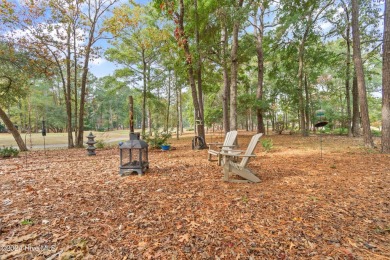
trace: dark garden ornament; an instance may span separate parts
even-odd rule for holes
[[[95,136],[94,136],[91,131],[90,134],[87,136],[88,140],[86,143],[88,145],[87,149],[88,153],[89,156],[96,155],[95,150],[94,143],[95,145],[96,141],[94,141]]]

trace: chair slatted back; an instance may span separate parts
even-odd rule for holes
[[[245,155],[252,155],[255,149],[258,142],[258,141],[263,134],[261,133],[257,133],[259,134],[254,135],[251,140],[249,144],[248,145],[246,152],[245,150]],[[248,161],[250,157],[243,157],[239,165],[240,168],[245,168]]]
[[[238,133],[237,131],[233,130],[234,131],[229,131],[226,135],[223,145],[224,146],[231,146],[233,145]],[[221,147],[223,148],[221,150],[227,149],[226,150],[231,149],[232,148],[225,147]]]

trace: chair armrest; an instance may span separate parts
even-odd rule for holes
[[[242,153],[246,151],[244,150],[234,150],[232,149],[228,150],[224,150],[224,149],[220,152],[224,151],[222,152],[236,153]]]
[[[258,155],[234,155],[237,157],[255,157]]]
[[[241,152],[239,151],[227,150],[223,150],[219,153],[224,156],[228,156],[235,157],[241,154]]]
[[[241,154],[237,151],[234,152],[234,149],[232,153],[232,151],[221,151],[220,154],[224,156],[235,157],[256,157],[256,155],[249,155]]]
[[[233,150],[231,149],[237,147],[234,145],[220,145],[222,146],[217,146],[219,149],[224,150]]]

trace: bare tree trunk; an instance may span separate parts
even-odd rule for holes
[[[348,132],[348,136],[351,137],[353,136],[352,129],[352,120],[351,105],[350,88],[351,68],[351,48],[350,33],[349,14],[347,11],[347,20],[346,39],[347,47],[346,68],[346,77],[345,81],[346,93],[347,113],[347,121],[348,127],[347,125]]]
[[[238,125],[237,124],[237,101],[238,69],[239,65],[238,60],[238,46],[239,40],[238,36],[240,27],[240,22],[237,17],[233,24],[232,40],[231,55],[231,71],[230,104],[230,130],[237,130]],[[239,0],[237,7],[237,12],[243,5],[243,0]]]
[[[90,50],[89,50],[91,46],[90,45],[87,49],[86,56],[84,60],[83,73],[82,72],[81,87],[80,101],[79,112],[79,127],[78,132],[77,147],[83,147],[84,117],[84,112],[85,102],[87,82],[89,60]]]
[[[177,16],[179,29],[176,36],[177,40],[181,42],[185,53],[185,56],[189,81],[191,89],[191,91],[195,113],[195,120],[202,123],[198,125],[197,134],[204,140],[204,144],[206,144],[204,125],[200,107],[202,105],[202,101],[198,99],[197,89],[196,87],[194,71],[193,66],[193,60],[189,46],[188,39],[185,34],[184,27],[184,13],[185,9],[183,0],[180,0],[179,5],[180,3],[180,10]]]
[[[177,84],[177,91],[178,104],[179,114],[178,112],[179,124],[180,135],[184,134],[183,116],[182,114],[183,109],[182,108],[182,100],[181,85]]]
[[[18,101],[19,115],[19,119],[20,119],[19,123],[20,127],[20,131],[23,132],[23,130],[22,130],[24,126],[23,117],[23,113],[22,108],[23,110],[22,104],[20,98]]]
[[[128,97],[129,103],[129,127],[130,133],[134,133],[134,106],[133,97],[131,96]]]
[[[300,121],[300,125],[302,136],[308,136],[308,134],[306,131],[305,110],[305,102],[303,92],[303,76],[304,56],[304,42],[302,41],[299,46],[298,49],[298,58],[299,62],[298,73],[298,89],[299,107]]]
[[[264,61],[263,44],[264,22],[264,6],[261,2],[260,7],[259,24],[257,24],[256,12],[254,16],[255,26],[256,45],[257,59],[257,63],[258,67],[257,74],[257,84],[256,99],[261,102],[263,98],[263,92],[264,70]],[[263,116],[263,112],[261,107],[256,107],[257,127],[257,133],[265,133],[265,130]],[[257,4],[255,4],[255,10],[257,10]]]
[[[169,121],[170,109],[171,93],[171,71],[169,68],[168,74],[169,72],[168,79],[168,92],[167,103],[167,107],[166,124],[166,132],[170,131],[169,130]]]
[[[248,131],[249,131],[249,113],[250,109],[247,109],[246,113],[245,124],[245,130]]]
[[[77,84],[78,78],[78,70],[77,65],[78,67],[77,58],[77,47],[76,42],[77,44],[77,38],[76,27],[74,24],[73,29],[73,49],[74,55],[73,53],[74,65],[74,98],[75,102],[74,115],[75,122],[74,126],[75,138],[77,141],[78,137],[78,88]]]
[[[20,151],[26,151],[28,150],[25,143],[24,142],[20,135],[20,134],[5,112],[0,106],[0,118],[1,118],[8,129],[12,134],[18,146]]]
[[[73,131],[72,126],[72,109],[71,88],[71,63],[70,65],[71,56],[70,35],[71,35],[70,26],[68,27],[67,36],[67,46],[66,67],[66,89],[64,89],[66,97],[67,122],[68,142],[68,148],[72,148],[74,147],[72,131]]]
[[[85,101],[87,84],[88,70],[89,62],[89,58],[91,50],[93,38],[93,32],[94,31],[90,32],[89,42],[88,42],[85,54],[83,69],[81,80],[81,91],[80,96],[79,117],[79,127],[78,132],[77,147],[83,147],[84,122],[84,113]]]
[[[351,70],[351,41],[350,37],[351,33],[350,16],[350,11],[348,6],[345,1],[341,1],[343,6],[345,17],[346,30],[345,31],[344,40],[346,41],[347,47],[346,62],[345,83],[345,96],[347,108],[347,126],[348,136],[351,137],[353,136],[352,125],[351,98],[351,94],[350,96],[351,90],[350,86]]]
[[[305,99],[306,97],[305,110],[306,126],[305,131],[308,136],[309,134],[310,126],[311,124],[310,115],[310,111],[309,104],[310,106],[310,101],[309,96],[310,98],[309,91],[307,77],[307,76],[305,73],[304,81]]]
[[[225,134],[230,131],[229,107],[230,99],[230,84],[228,67],[226,58],[227,54],[227,30],[226,25],[224,25],[221,31],[221,42],[222,56],[223,78],[223,101],[222,105],[223,109],[223,127]]]
[[[81,84],[79,114],[79,125],[77,143],[77,147],[83,147],[84,127],[84,111],[86,99],[87,89],[87,83],[89,68],[90,57],[92,53],[92,48],[96,41],[102,38],[101,32],[99,29],[99,20],[103,19],[103,14],[109,10],[118,0],[105,1],[101,0],[90,1],[92,2],[87,1],[86,11],[84,12],[86,17],[84,18],[88,19],[88,24],[85,25],[88,26],[87,34],[88,32],[84,53],[84,60],[81,79]]]
[[[148,109],[147,107],[148,113],[148,117],[147,122],[148,120],[148,135],[151,136],[152,136],[152,117],[151,104],[150,99],[147,99],[147,101]],[[147,71],[147,85],[148,93],[150,93],[151,83],[151,75],[150,77],[151,71],[151,66],[148,66]]]
[[[151,136],[152,136],[152,112],[150,107],[148,107],[148,135]]]
[[[179,85],[177,81],[177,78],[175,73],[175,86],[176,104],[176,117],[177,115],[176,124],[176,139],[179,140],[180,130],[180,108]]]
[[[345,98],[346,98],[347,110],[347,124],[348,136],[351,137],[352,137],[352,118],[351,107],[350,86],[350,82],[351,72],[350,74],[351,66],[350,46],[350,42],[348,40],[347,42],[347,53],[346,70],[345,89],[346,93]]]
[[[284,117],[283,115],[284,118],[285,130],[288,130],[289,129],[288,120],[288,113],[286,112],[284,112]]]
[[[233,27],[233,38],[231,54],[231,74],[230,95],[230,130],[237,130],[237,89],[238,67],[238,60],[237,56],[238,48],[238,38],[239,24],[236,22]]]
[[[143,82],[142,101],[142,108],[141,135],[144,136],[146,131],[146,105],[147,99],[146,101],[147,91],[147,64],[145,58],[145,49],[142,49],[142,72]]]
[[[353,107],[352,113],[353,111],[352,118],[352,132],[354,137],[359,137],[361,133],[360,132],[360,119],[359,100],[358,89],[357,84],[357,80],[356,75],[354,75],[353,80],[352,88],[353,102]]]
[[[198,0],[194,0],[195,16],[195,36],[197,55],[197,66],[196,70],[197,78],[197,85],[198,99],[200,104],[199,108],[200,114],[201,119],[204,125],[204,110],[203,99],[202,78],[202,69],[203,65],[202,62],[202,58],[200,44],[200,38],[198,24],[199,26],[198,7]]]
[[[382,128],[381,149],[382,153],[390,154],[390,6],[388,0],[385,0],[385,19],[384,23],[383,46],[383,51],[382,84]]]
[[[339,128],[345,128],[345,116],[343,102],[343,97],[342,93],[338,94],[341,96],[339,96],[340,112],[341,118],[339,124]]]
[[[355,67],[356,74],[357,78],[358,88],[360,107],[362,122],[363,133],[364,143],[366,147],[370,148],[374,147],[370,126],[368,107],[366,93],[366,88],[364,76],[364,71],[363,64],[361,56],[360,41],[359,18],[359,11],[358,0],[352,0],[352,24],[353,46],[353,56]]]

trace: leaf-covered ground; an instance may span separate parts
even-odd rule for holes
[[[273,139],[273,149],[267,154],[259,144],[256,149],[257,157],[250,162],[249,166],[260,178],[262,182],[255,184],[227,183],[222,181],[222,168],[207,160],[207,150],[191,151],[191,136],[172,143],[175,149],[167,152],[150,150],[150,171],[143,176],[135,175],[120,177],[118,173],[119,153],[117,148],[97,150],[97,156],[89,157],[84,149],[39,151],[33,151],[12,159],[0,160],[0,259],[353,259],[390,259],[390,156],[362,148],[361,140],[335,136],[323,136],[323,156],[321,160],[319,136],[304,138],[298,136],[283,135],[267,137]],[[238,140],[243,149],[249,141],[251,133],[240,132]]]

